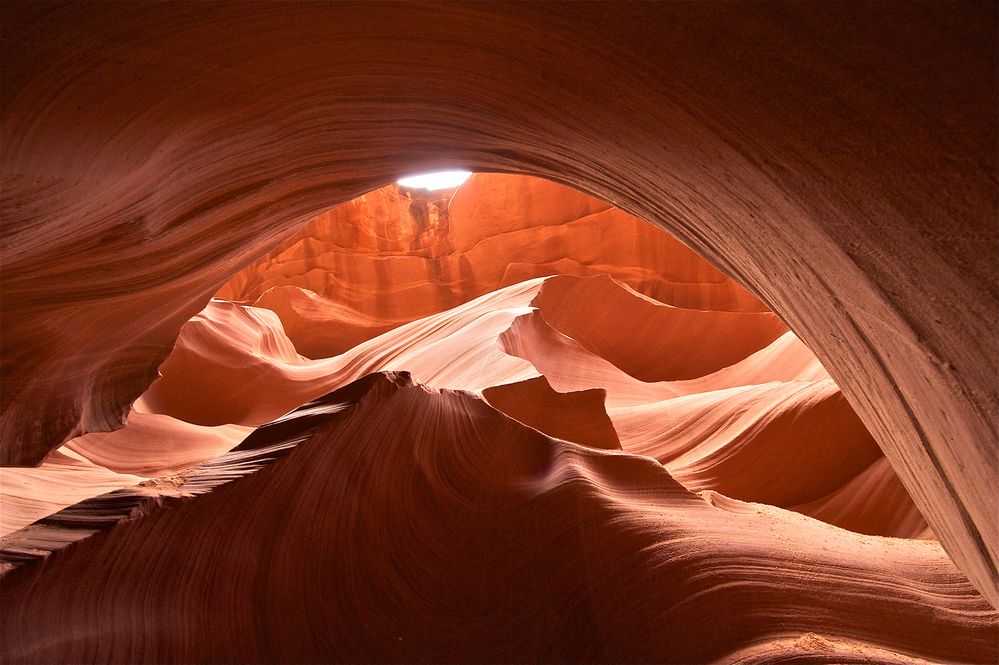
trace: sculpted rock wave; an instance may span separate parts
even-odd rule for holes
[[[125,428],[73,437],[34,469],[3,470],[0,590],[9,620],[0,629],[3,662],[747,662],[995,662],[999,616],[948,558],[880,448],[817,358],[775,314],[680,243],[593,198],[538,180],[479,173],[455,191],[420,193],[389,185],[321,215],[229,281],[182,328],[157,377],[131,407]]]
[[[570,185],[673,233],[767,303],[821,359],[873,435],[947,551],[994,606],[999,606],[999,521],[996,359],[999,355],[996,211],[999,51],[996,3],[922,4],[732,3],[578,3],[570,13],[559,3],[281,3],[161,3],[125,9],[118,3],[43,3],[9,0],[0,5],[3,50],[0,176],[0,246],[4,255],[0,295],[0,464],[33,466],[74,436],[118,429],[169,353],[183,324],[199,312],[222,284],[319,214],[407,174],[447,167],[538,176]]]
[[[5,661],[23,662],[474,662],[730,662],[734,652],[742,659],[808,656],[809,662],[904,661],[917,657],[974,663],[994,663],[997,616],[934,543],[857,535],[781,509],[733,500],[713,492],[692,493],[650,458],[578,445],[547,437],[501,414],[475,395],[421,386],[399,376],[377,375],[327,397],[254,436],[230,456],[287,447],[281,455],[229,475],[228,482],[107,528],[53,555],[45,566],[27,562],[0,581],[11,620],[0,626]],[[191,472],[192,481],[226,464],[225,457]],[[114,580],[95,593],[100,578]],[[712,628],[724,616],[724,631]]]

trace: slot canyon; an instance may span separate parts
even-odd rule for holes
[[[613,2],[355,2],[79,3],[14,1],[0,6],[0,403],[0,663],[995,663],[999,657],[999,5],[988,3]],[[426,187],[403,177],[457,168],[454,182]]]

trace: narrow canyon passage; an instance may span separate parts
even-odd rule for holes
[[[566,661],[759,662],[808,656],[814,662],[911,662],[916,658],[988,663],[996,657],[997,616],[951,563],[882,452],[813,353],[760,301],[670,235],[610,205],[548,180],[480,172],[456,187],[430,191],[390,184],[326,211],[223,284],[206,307],[182,327],[176,345],[119,430],[72,438],[36,468],[4,470],[0,584],[13,620],[2,629],[4,655],[14,662],[561,662]],[[702,624],[721,611],[727,618],[725,637],[709,635]],[[858,595],[880,597],[859,609],[851,604]]]
[[[686,2],[136,2],[12,0],[0,4],[0,661],[9,662],[671,662],[675,663],[890,662],[995,663],[999,598],[999,66],[999,5],[994,3]],[[476,175],[432,192],[401,177],[445,168]]]

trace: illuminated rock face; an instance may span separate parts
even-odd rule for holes
[[[763,304],[676,239],[618,209],[563,186],[542,179],[494,174],[476,174],[455,190],[430,193],[385,186],[321,214],[267,256],[233,276],[215,296],[278,311],[287,334],[301,354],[311,358],[331,357],[395,326],[451,308],[502,287],[536,277],[558,274],[584,276],[607,274],[656,300],[683,308],[738,312],[768,312]],[[755,350],[787,330],[771,312],[755,317],[729,317],[740,322],[741,338]],[[719,355],[716,349],[705,361],[725,366],[741,358]],[[682,362],[683,352],[663,353],[663,362]],[[682,323],[692,338],[701,335],[694,321]],[[654,341],[672,348],[671,339]],[[331,319],[338,321],[335,327],[323,323]]]
[[[475,413],[460,423],[493,423],[485,369],[518,386],[523,403],[506,407],[534,428],[535,416],[523,407],[540,400],[598,419],[592,391],[606,390],[604,413],[625,453],[549,443],[563,454],[598,455],[610,468],[579,464],[502,468],[492,480],[515,495],[573,504],[580,525],[574,550],[558,537],[546,542],[543,515],[560,529],[573,522],[546,503],[526,503],[532,524],[540,525],[539,548],[509,559],[508,580],[523,580],[518,564],[562,551],[587,574],[573,580],[546,575],[564,605],[527,608],[524,625],[549,626],[546,616],[574,617],[533,643],[502,644],[492,654],[532,660],[642,658],[647,646],[664,659],[753,661],[826,653],[828,661],[865,657],[890,662],[916,653],[935,659],[994,662],[995,617],[959,575],[997,604],[996,241],[996,10],[993,6],[582,4],[569,14],[541,3],[513,9],[506,5],[125,6],[4,3],[0,449],[4,464],[39,465],[24,474],[80,472],[97,492],[157,478],[34,529],[34,540],[18,541],[25,567],[3,581],[16,621],[5,622],[4,648],[20,660],[310,659],[317,654],[353,661],[362,651],[382,660],[430,659],[406,632],[401,645],[375,647],[339,633],[251,643],[252,617],[269,616],[251,600],[237,600],[231,589],[247,590],[245,549],[274,536],[261,511],[280,512],[293,489],[272,479],[336,467],[341,457],[302,463],[320,447],[236,453],[192,478],[160,478],[227,448],[270,413],[362,376],[321,385],[331,360],[301,359],[280,332],[281,308],[344,314],[355,330],[331,342],[301,331],[292,334],[322,346],[380,333],[380,318],[356,316],[286,287],[272,313],[217,303],[205,308],[212,293],[319,213],[407,173],[444,164],[554,178],[671,231],[756,293],[818,356],[856,410],[888,462],[859,445],[863,428],[851,425],[855,466],[837,469],[826,496],[727,481],[728,471],[758,458],[739,455],[742,432],[768,432],[781,441],[799,413],[849,418],[844,401],[783,335],[758,351],[816,383],[799,396],[742,391],[745,418],[720,454],[691,430],[683,438],[665,421],[651,430],[645,409],[676,399],[694,423],[713,409],[689,373],[700,367],[654,365],[656,375],[639,375],[602,327],[575,320],[547,321],[544,300],[577,287],[549,280],[537,292],[501,295],[518,303],[486,332],[459,324],[467,361],[480,363],[479,382],[460,382],[466,367],[434,368],[442,359],[432,347],[394,339],[417,380],[445,391],[431,394],[445,411]],[[437,422],[407,423],[408,441],[445,458],[450,450],[456,472],[427,492],[411,486],[379,484],[430,474],[418,456],[393,457],[395,430],[369,434],[381,466],[348,455],[362,475],[351,491],[395,508],[395,499],[416,491],[415,512],[444,507],[483,487],[473,459],[437,434]],[[749,520],[720,528],[719,547],[707,535],[714,518],[692,516],[673,530],[682,503],[643,488],[674,483],[766,499],[862,531],[923,530],[890,472],[893,468],[961,574],[935,544],[844,536],[845,543],[819,553],[817,532],[703,489],[697,500]],[[165,389],[186,384],[166,367],[160,386],[150,386],[181,330],[196,315],[171,358],[198,356],[222,368],[251,348],[260,374],[284,386],[269,405],[211,394],[204,405]],[[698,626],[715,625],[722,609],[736,614],[727,638],[699,633],[694,647],[663,628],[692,603],[679,602],[656,615],[636,590],[647,578],[655,596],[720,600],[696,608]],[[109,509],[151,515],[118,531],[129,541],[103,532],[51,559],[51,580],[40,578],[31,553],[55,548]],[[302,571],[296,547],[340,522],[293,524],[276,540],[279,548],[264,596],[279,599],[284,571]],[[144,587],[164,539],[191,577],[158,579],[170,588],[150,621],[137,620]],[[458,516],[420,541],[430,553],[478,551]],[[145,451],[133,426],[108,435],[145,391],[132,416],[147,432],[178,432],[179,450]],[[407,577],[411,594],[399,605],[372,615],[354,612],[380,628],[419,612],[408,602],[428,596]],[[23,497],[14,525],[32,510],[68,505],[82,497],[68,490]],[[654,561],[624,559],[630,585],[610,573],[610,542],[648,554]],[[470,596],[459,616],[482,616],[522,597]],[[303,577],[318,616],[341,579]],[[724,379],[734,386],[756,386],[763,362],[737,363]],[[364,371],[400,369],[378,347],[355,350]],[[832,605],[817,606],[814,565],[852,577],[827,583]],[[749,570],[763,560],[799,573],[785,587]],[[708,579],[697,575],[726,547],[734,577]],[[344,490],[301,485],[336,516]],[[596,580],[610,580],[604,605],[572,591]],[[600,490],[594,520],[572,493]],[[789,629],[781,635],[753,623],[753,608]],[[333,559],[347,571],[382,569],[372,561]],[[233,622],[186,629],[208,610]],[[543,652],[571,633],[579,652]],[[185,502],[183,519],[153,509],[171,501]],[[254,528],[238,550],[227,549],[247,519]],[[809,564],[781,561],[782,548],[801,549]],[[442,660],[475,656],[454,640]],[[880,491],[884,510],[854,501]],[[153,409],[191,409],[190,423]],[[352,611],[379,591],[362,584]],[[74,603],[37,592],[73,589]],[[490,524],[517,525],[523,515],[512,512]],[[360,544],[384,543],[383,534],[359,534]],[[614,446],[605,429],[590,445]],[[195,587],[203,596],[170,596]]]
[[[800,658],[823,663],[912,663],[914,654],[936,660],[988,663],[995,659],[995,615],[935,543],[859,536],[786,511],[708,493],[693,494],[650,458],[561,442],[509,419],[469,393],[429,390],[400,377],[375,374],[259,431],[235,451],[181,476],[167,506],[81,541],[36,571],[29,565],[6,576],[3,591],[9,620],[0,625],[6,660],[32,662],[497,662],[733,662],[764,662]]]
[[[661,232],[604,205],[601,227],[618,239],[595,250],[594,228],[574,217],[589,198],[535,178],[478,174],[462,192],[464,204],[493,224],[455,216],[428,241],[425,210],[392,185],[329,212],[231,279],[216,295],[246,300],[266,288],[252,306],[217,298],[182,328],[176,346],[120,431],[75,437],[36,469],[8,470],[3,483],[3,593],[19,623],[2,633],[5,658],[24,662],[237,660],[249,662],[597,661],[728,662],[734,651],[751,662],[800,657],[826,662],[905,662],[909,655],[987,663],[996,656],[997,616],[946,556],[879,449],[815,356],[760,303]],[[438,246],[456,253],[489,243],[482,270],[462,280],[425,270]],[[540,276],[503,286],[506,263],[531,276],[560,265],[575,273],[607,271],[659,295],[651,299],[608,274]],[[101,587],[116,609],[105,609],[84,583],[68,611],[62,589],[82,574],[113,580]],[[723,635],[703,630],[704,616],[731,612]],[[126,619],[136,601],[147,609],[111,638],[104,626]],[[354,336],[342,354],[330,351],[331,330]],[[508,231],[488,210],[522,210]],[[518,190],[535,203],[538,220],[524,202],[503,198]],[[855,596],[876,592],[879,601],[856,606]],[[368,294],[341,307],[339,293]],[[330,633],[308,628],[319,619],[335,627]],[[368,250],[374,238],[389,238],[384,250]],[[323,296],[296,285],[327,286]],[[437,221],[452,209],[440,199]],[[321,303],[302,316],[300,303]],[[341,280],[318,279],[331,269]],[[814,577],[827,576],[820,594]]]
[[[177,348],[160,369],[163,375],[140,400],[140,407],[204,426],[259,425],[370,371],[411,371],[419,382],[437,387],[475,391],[508,415],[549,434],[581,444],[624,449],[657,457],[692,490],[717,490],[729,496],[791,508],[803,504],[863,533],[904,537],[929,535],[927,527],[890,470],[870,471],[883,456],[814,356],[757,300],[668,235],[613,208],[554,183],[516,176],[478,173],[456,191],[420,194],[390,185],[326,212],[266,256],[232,278],[215,296],[254,303],[253,310],[213,304],[183,330]],[[266,314],[261,307],[277,312],[282,324],[248,336],[232,315],[247,323]],[[556,272],[617,278],[550,279],[527,288],[518,282]],[[284,339],[281,328],[301,354],[321,361],[303,361],[287,345],[263,340]],[[899,501],[891,511],[863,510],[888,498]],[[542,319],[514,316],[528,306],[536,308]],[[865,490],[846,499],[845,484],[862,484]],[[526,368],[496,348],[536,362]],[[660,299],[654,301],[628,289],[628,284]],[[576,351],[566,352],[560,340],[572,340]],[[849,502],[838,514],[830,507]],[[429,314],[428,320],[399,327]]]

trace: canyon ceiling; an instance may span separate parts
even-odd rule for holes
[[[25,3],[4,3],[2,31],[2,280],[0,284],[0,460],[6,466],[35,467],[70,439],[120,428],[132,405],[152,385],[184,326],[218,294],[240,299],[231,281],[314,217],[409,173],[445,167],[542,177],[574,188],[672,233],[753,294],[814,352],[878,446],[947,555],[994,609],[999,603],[999,444],[996,431],[999,282],[999,173],[997,8],[994,4],[682,3],[259,3]],[[418,411],[419,390],[390,366],[356,390],[385,401],[386,413]],[[340,385],[313,409],[340,424],[323,439],[333,441],[352,427],[341,410],[375,408]],[[713,501],[728,512],[703,519],[715,529],[704,541],[720,552],[733,508],[722,491]],[[574,467],[585,477],[624,475],[607,458],[580,453]],[[244,480],[244,495],[274,485],[303,471],[289,465]],[[443,393],[436,408],[494,418],[461,393]],[[276,424],[230,454],[249,455],[285,440]],[[548,443],[511,430],[534,453],[495,463],[528,468]],[[653,478],[656,504],[682,489]],[[203,498],[220,506],[241,500],[236,489]],[[556,556],[561,540],[538,544],[537,557]],[[68,557],[54,578],[72,584],[73,564]],[[321,340],[333,355],[350,346],[341,340]],[[846,612],[850,603],[837,601],[818,612]],[[399,431],[384,443],[390,453],[407,434]],[[277,653],[277,657],[310,660],[314,652]],[[718,657],[695,649],[676,659]],[[898,622],[915,620],[887,601]],[[367,647],[358,641],[343,653],[355,657]],[[438,445],[461,449],[463,442],[444,438]],[[634,536],[635,547],[663,547]],[[495,518],[519,525],[520,514]],[[304,426],[291,414],[285,428]],[[939,639],[960,642],[960,630]],[[454,661],[472,653],[456,647]]]

